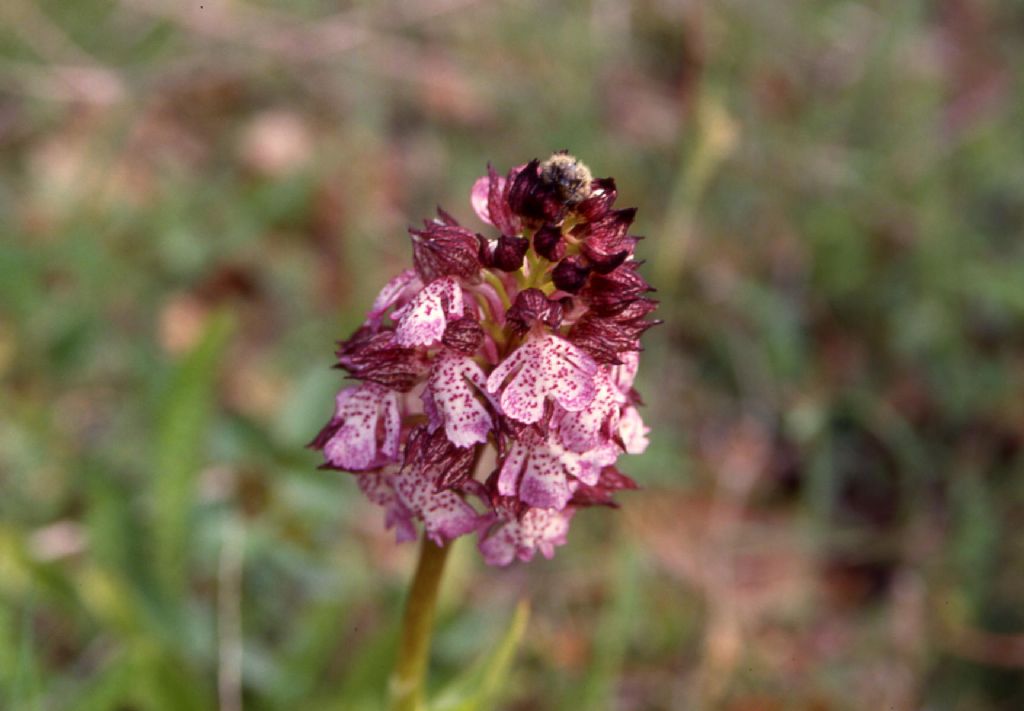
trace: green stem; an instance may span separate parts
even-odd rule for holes
[[[512,305],[504,285],[499,278],[488,269],[484,269],[482,272],[484,279],[496,290],[503,305],[506,310]]]
[[[422,542],[418,562],[406,603],[397,660],[390,682],[391,711],[420,711],[423,707],[423,691],[436,602],[445,562],[450,546],[440,547],[425,538]]]
[[[547,260],[535,254],[532,248],[527,253],[526,258],[529,271],[529,275],[527,279],[525,288],[538,288],[542,286],[546,274]]]

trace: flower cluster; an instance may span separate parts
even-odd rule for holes
[[[471,189],[471,203],[477,215],[499,233],[494,239],[472,232],[442,210],[420,229],[410,228],[414,267],[391,280],[376,298],[362,326],[338,347],[338,364],[360,383],[340,390],[332,418],[310,445],[323,451],[325,467],[357,473],[361,490],[385,509],[387,526],[395,528],[400,541],[416,538],[416,521],[421,521],[426,535],[440,545],[468,533],[479,533],[479,548],[490,565],[531,559],[537,549],[548,558],[563,543],[575,510],[594,505],[614,506],[613,493],[636,485],[614,466],[620,454],[644,451],[648,432],[638,412],[639,398],[632,386],[637,369],[640,334],[656,322],[646,318],[657,306],[633,256],[637,237],[628,234],[636,210],[613,208],[617,190],[613,179],[593,179],[587,167],[563,151],[542,162],[535,160],[500,176],[491,168]]]

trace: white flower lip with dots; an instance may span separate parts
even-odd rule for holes
[[[562,441],[568,449],[581,453],[591,450],[609,439],[611,431],[618,420],[621,406],[625,401],[625,396],[618,390],[608,374],[599,370],[594,377],[595,388],[592,400],[583,408],[577,411],[562,410],[556,413],[555,423]]]
[[[552,334],[540,338],[528,340],[493,370],[487,381],[487,390],[494,395],[500,393],[500,405],[505,415],[522,423],[531,424],[539,421],[543,415],[545,400],[549,398],[558,403],[565,411],[576,412],[586,407],[594,397],[596,389],[594,382],[597,365],[588,355],[568,341]]]
[[[318,437],[323,439],[322,447],[327,464],[336,468],[355,471],[366,470],[397,459],[400,431],[398,400],[396,393],[374,383],[365,383],[360,386],[348,388],[338,392],[334,416]]]
[[[464,307],[462,290],[456,279],[449,277],[443,277],[432,282],[416,294],[408,304],[393,314],[393,318],[397,320],[396,341],[400,346],[428,346],[441,340],[448,322],[462,316]]]
[[[428,472],[418,472],[410,469],[394,476],[393,486],[398,498],[412,515],[423,519],[427,536],[439,545],[465,534],[475,531],[481,525],[481,516],[461,497],[451,490],[435,491],[433,479]]]
[[[493,426],[491,415],[482,401],[486,379],[486,375],[480,365],[470,358],[447,353],[439,357],[430,374],[427,387],[424,391],[425,405],[432,429],[443,425],[448,439],[457,446],[464,447],[486,443]]]
[[[479,547],[486,562],[491,565],[505,566],[517,559],[527,562],[533,558],[534,552],[539,550],[543,556],[549,559],[553,557],[555,547],[564,544],[573,513],[572,509],[561,510],[533,508],[526,511],[518,520],[514,519],[497,525],[494,530],[485,535]]]
[[[365,323],[369,325],[379,326],[381,319],[385,313],[401,299],[403,295],[410,292],[415,293],[416,287],[422,287],[419,278],[413,270],[407,269],[389,281],[381,290],[376,297],[366,318]]]
[[[578,458],[566,450],[556,441],[549,439],[532,443],[519,440],[513,441],[499,471],[497,487],[498,493],[505,496],[518,496],[520,500],[531,506],[561,510],[567,505],[577,485],[575,477],[580,471]]]

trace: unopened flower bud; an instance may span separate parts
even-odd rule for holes
[[[425,223],[425,228],[421,230],[410,228],[409,232],[412,237],[413,251],[413,259],[417,274],[425,281],[431,281],[443,276],[456,276],[468,279],[474,279],[482,268],[478,258],[476,241],[472,232],[456,225],[451,225],[436,221]]]
[[[541,291],[535,288],[531,288],[519,292],[515,301],[506,314],[506,320],[515,330],[520,335],[525,334],[535,322],[541,322],[552,328],[556,328],[560,325],[563,314],[563,304],[559,301],[552,301]]]
[[[513,272],[522,269],[524,256],[529,247],[529,242],[526,238],[503,235],[499,238],[493,254],[493,267],[506,272]]]
[[[558,263],[552,273],[552,280],[557,288],[571,294],[577,293],[585,284],[590,272],[589,268],[583,265],[578,257],[569,257]]]
[[[539,255],[550,261],[556,262],[561,260],[565,256],[566,250],[566,245],[560,228],[549,224],[546,224],[538,229],[534,235],[533,240],[534,249]]]

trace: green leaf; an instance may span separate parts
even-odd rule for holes
[[[529,615],[529,603],[523,599],[517,606],[505,635],[489,655],[485,656],[438,694],[436,698],[428,704],[429,711],[474,711],[478,709],[492,709],[502,688],[502,682],[506,679],[516,651],[525,631]]]
[[[227,342],[232,323],[228,313],[219,313],[212,318],[200,343],[177,365],[158,407],[158,420],[153,462],[154,526],[156,562],[162,589],[169,597],[177,598],[184,586],[189,534],[189,520],[192,510],[196,479],[202,464],[202,451],[212,414],[217,367]]]
[[[40,709],[41,681],[43,674],[36,651],[35,636],[31,620],[35,605],[31,601],[22,612],[20,625],[21,629],[15,671],[13,676],[11,698],[14,707],[29,710]]]

